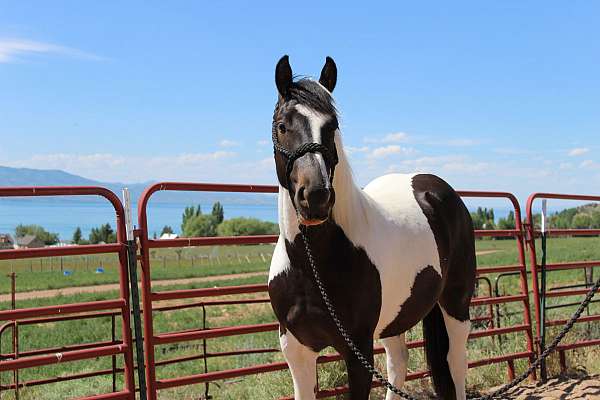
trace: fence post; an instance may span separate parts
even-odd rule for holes
[[[546,278],[547,270],[546,272],[547,236],[547,200],[543,198],[542,203],[541,230],[541,245],[542,249],[541,272],[541,286],[540,301],[541,319],[540,324],[541,328],[540,333],[540,354],[544,353],[545,347],[546,315]],[[540,375],[542,382],[546,382],[547,378],[546,360],[542,360],[540,364]]]
[[[146,400],[147,396],[146,388],[145,369],[141,320],[141,315],[138,286],[137,271],[137,249],[133,229],[131,210],[131,203],[129,189],[124,187],[123,192],[125,216],[126,234],[128,253],[128,263],[130,279],[131,303],[133,314],[136,353],[137,363],[138,381],[140,389],[140,400]]]

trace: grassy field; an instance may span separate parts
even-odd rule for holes
[[[221,262],[217,262],[214,249],[185,249],[181,258],[172,250],[157,251],[153,255],[153,279],[163,279],[216,275],[267,270],[268,260],[262,261],[272,250],[272,246],[244,246],[218,250]],[[111,318],[20,327],[20,351],[33,349],[111,339]],[[117,275],[107,258],[104,262],[107,273],[93,275],[93,269],[75,261],[69,268],[76,272],[70,277],[64,277],[58,269],[41,273],[29,270],[27,261],[23,265],[12,264],[18,275],[18,287],[20,291],[91,284],[116,282]],[[210,393],[217,399],[271,399],[292,393],[291,379],[287,371],[218,382],[210,385]],[[63,399],[112,390],[112,379],[109,375],[75,382],[65,382],[37,388],[33,387],[22,390],[20,399]],[[268,303],[242,306],[207,307],[208,327],[216,327],[269,322],[274,320]],[[600,259],[600,238],[564,238],[549,240],[549,261],[560,261]],[[473,360],[525,349],[525,336],[521,333],[503,335],[503,340],[484,338],[469,341],[469,358]],[[39,379],[110,368],[113,360],[109,357],[90,361],[59,364],[54,366],[21,371],[20,380]],[[236,349],[278,348],[276,332],[266,333],[208,340],[208,352],[229,351]],[[515,242],[511,240],[482,240],[477,242],[477,250],[486,253],[478,257],[479,266],[516,264],[517,256]],[[155,332],[162,332],[202,328],[202,311],[198,308],[155,314]],[[506,381],[506,364],[497,364],[470,370],[468,383],[471,390],[482,390]],[[279,352],[234,357],[210,358],[207,365],[210,371],[241,367],[281,360]],[[587,348],[581,351],[569,352],[568,357],[570,369],[600,373],[600,350]],[[16,306],[25,307],[115,298],[116,291],[20,301]],[[172,364],[156,369],[160,379],[204,372],[204,361],[196,360],[183,363]],[[159,347],[156,352],[156,360],[165,360],[178,356],[191,356],[201,352],[200,341]],[[320,367],[319,381],[322,388],[345,383],[345,369],[339,364]],[[204,393],[205,385],[195,385],[161,392],[161,399],[197,399]],[[178,288],[205,287],[266,282],[264,276],[250,278],[198,283],[160,288],[164,290]],[[581,282],[584,276],[581,270],[550,273],[550,286]],[[500,307],[502,326],[516,324],[522,321],[519,303]],[[578,324],[576,330],[568,335],[567,340],[586,337],[600,337],[600,324]],[[410,350],[409,371],[418,371],[425,367],[421,349]],[[514,276],[501,280],[500,294],[515,294],[518,290],[518,281]],[[11,335],[9,329],[2,337],[2,352],[9,352],[11,348]],[[412,382],[408,388],[413,391],[428,391],[428,382]],[[570,315],[575,307],[552,310],[550,317]],[[411,341],[421,337],[420,328],[414,328],[407,334]],[[12,373],[1,373],[0,377],[2,385],[12,381]],[[549,365],[552,373],[558,373],[557,357],[553,357]],[[549,304],[577,300],[572,298],[552,299]],[[262,294],[238,296],[233,298],[265,298]],[[4,391],[0,395],[2,399],[13,399],[13,393]],[[590,307],[590,313],[600,313],[599,303]],[[472,309],[475,315],[486,313],[488,308]],[[383,399],[383,391],[378,390],[371,398]],[[180,304],[185,301],[168,301],[159,305]],[[384,368],[382,356],[377,358],[378,367]],[[517,369],[522,370],[526,365],[525,361],[517,363]],[[120,337],[120,326],[117,318],[116,337]],[[553,337],[557,329],[551,329],[548,337]],[[10,304],[1,303],[0,307],[5,310]],[[122,386],[121,377],[117,378],[117,387]],[[2,267],[5,273],[10,266],[5,263]],[[191,258],[197,256],[192,267]],[[8,287],[3,281],[2,291]],[[596,278],[600,270],[595,269]]]

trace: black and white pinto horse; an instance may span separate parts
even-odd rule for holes
[[[436,176],[427,174],[392,174],[379,177],[362,189],[355,183],[343,148],[336,109],[331,95],[337,82],[337,69],[333,60],[328,57],[318,82],[307,78],[294,81],[288,57],[284,56],[276,66],[276,84],[279,95],[273,118],[273,136],[277,174],[280,186],[278,202],[280,233],[271,264],[268,285],[272,306],[280,324],[280,344],[293,378],[295,400],[315,399],[317,355],[326,347],[333,346],[343,357],[347,366],[351,400],[368,400],[373,378],[350,350],[327,311],[311,272],[300,230],[304,229],[310,240],[317,269],[340,319],[361,352],[373,363],[373,339],[380,339],[386,351],[388,380],[398,388],[403,385],[407,372],[408,353],[405,341],[405,332],[422,320],[427,358],[437,395],[445,399],[465,399],[465,381],[467,369],[466,346],[470,329],[469,306],[474,289],[476,262],[471,217],[459,196],[446,182]],[[400,399],[389,390],[385,400]]]

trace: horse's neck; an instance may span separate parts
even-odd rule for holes
[[[335,169],[333,186],[335,191],[335,202],[332,212],[332,216],[335,223],[353,240],[362,232],[366,231],[369,220],[369,216],[372,210],[372,205],[362,189],[355,184],[349,164],[341,142],[340,136],[336,132],[336,144],[339,162]],[[288,241],[293,241],[299,231],[297,216],[288,191],[280,185],[278,204],[279,208],[279,219],[280,231]]]

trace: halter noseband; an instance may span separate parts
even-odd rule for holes
[[[338,161],[337,151],[331,152],[325,145],[314,142],[304,143],[292,152],[282,146],[277,137],[277,124],[274,120],[272,130],[272,138],[274,149],[274,153],[278,152],[287,159],[286,166],[286,189],[291,192],[290,177],[295,161],[308,153],[320,153],[327,164],[331,165],[330,184],[333,185],[334,172]]]

